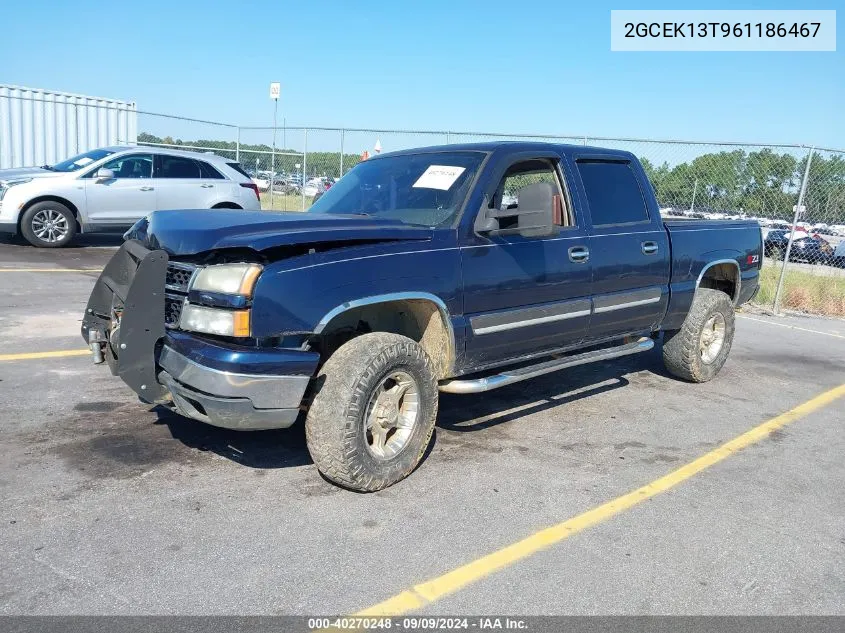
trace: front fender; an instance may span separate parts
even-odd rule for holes
[[[291,267],[288,260],[269,265],[259,279],[254,292],[252,326],[253,336],[264,337],[317,332],[340,306],[375,296],[399,293],[415,293],[432,295],[440,300],[452,318],[462,312],[460,300],[460,257],[457,248],[410,251],[366,256],[327,262],[316,262],[305,257],[303,266]]]

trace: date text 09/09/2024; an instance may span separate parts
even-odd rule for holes
[[[435,631],[448,630],[526,630],[528,625],[525,619],[506,617],[476,617],[472,618],[462,617],[362,617],[351,616],[332,618],[328,617],[318,618],[309,618],[307,624],[309,630],[379,630],[392,629],[414,631],[431,630]]]

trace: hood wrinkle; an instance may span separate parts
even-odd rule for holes
[[[356,243],[396,241],[429,240],[433,235],[433,228],[405,224],[399,221],[358,215],[345,215],[313,214],[297,212],[268,212],[225,209],[157,211],[138,223],[126,234],[127,238],[140,240],[149,248],[165,250],[170,256],[188,256],[220,249],[248,249],[258,252],[283,250],[287,247],[317,246],[322,243],[341,248]]]

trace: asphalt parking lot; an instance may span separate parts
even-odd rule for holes
[[[845,321],[748,314],[739,319],[732,354],[718,379],[703,385],[684,384],[666,375],[658,351],[573,369],[477,396],[443,396],[434,445],[417,471],[403,482],[376,494],[349,493],[320,478],[307,453],[301,423],[286,431],[239,433],[215,429],[138,403],[126,386],[84,355],[37,355],[84,349],[78,331],[83,308],[98,272],[118,244],[115,238],[98,238],[58,252],[0,243],[0,488],[3,502],[0,517],[0,614],[340,614],[358,612],[400,595],[420,600],[414,610],[426,614],[845,614],[845,397],[816,397],[845,383]],[[533,535],[586,513],[596,521],[507,560],[485,557]],[[774,418],[773,431],[691,475],[684,465],[719,451],[721,445]],[[670,474],[672,486],[628,507],[610,502]],[[479,559],[468,585],[448,572]],[[427,593],[419,584],[435,579],[442,592]],[[811,404],[786,417],[781,415],[807,402]]]

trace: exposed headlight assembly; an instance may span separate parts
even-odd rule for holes
[[[256,282],[262,270],[261,265],[248,263],[238,263],[236,264],[224,264],[208,266],[198,272],[191,285],[192,290],[204,291],[225,294],[251,297]]]
[[[227,264],[211,265],[201,269],[196,273],[189,287],[189,299],[183,306],[179,324],[181,329],[229,337],[249,337],[251,326],[251,309],[245,309],[249,304],[257,280],[262,271],[262,265],[250,263]]]
[[[232,310],[202,306],[186,303],[181,311],[180,325],[182,329],[229,337],[250,337],[250,310]]]

